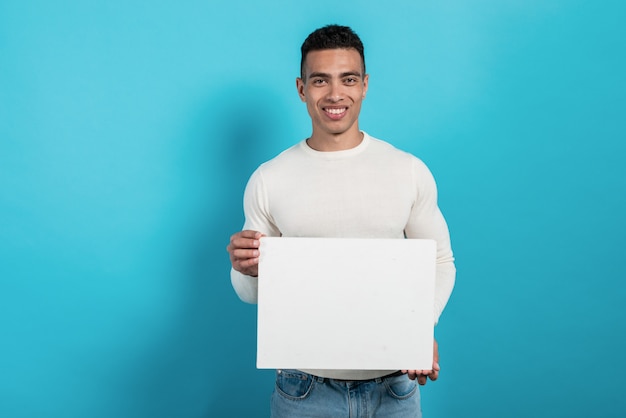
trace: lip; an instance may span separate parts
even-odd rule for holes
[[[322,109],[327,117],[333,120],[339,120],[343,118],[347,113],[348,109],[348,107],[344,106],[340,106],[332,107],[328,106],[330,107],[323,107]]]

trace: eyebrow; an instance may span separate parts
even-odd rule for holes
[[[332,78],[331,74],[319,72],[314,72],[307,76],[310,78],[318,77],[321,78]],[[355,76],[361,78],[362,74],[360,72],[348,71],[350,72],[345,72],[340,74],[340,78],[342,78],[350,76]]]

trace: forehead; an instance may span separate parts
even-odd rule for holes
[[[359,53],[356,49],[351,48],[349,49],[330,49],[310,51],[307,55],[305,60],[304,67],[306,74],[317,72],[332,74],[350,72],[362,73],[363,69],[363,65],[361,57]]]

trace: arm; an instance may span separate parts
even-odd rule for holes
[[[231,236],[230,242],[226,249],[229,254],[232,267],[231,270],[231,282],[234,289],[241,300],[250,303],[257,303],[258,284],[257,281],[259,257],[259,239],[264,235],[258,231],[248,230],[243,230]]]
[[[413,174],[416,187],[416,200],[410,215],[410,219],[405,229],[406,238],[434,239],[437,243],[437,249],[434,310],[435,325],[436,325],[454,287],[456,272],[447,224],[437,204],[437,191],[434,179],[427,167],[420,161],[416,159],[414,163]],[[417,379],[420,385],[426,384],[427,378],[433,381],[437,380],[440,370],[437,340],[434,340],[433,349],[433,365],[431,370],[403,370],[411,380]]]
[[[271,220],[268,208],[267,197],[260,170],[256,170],[250,178],[244,194],[244,205],[245,223],[242,231],[238,232],[231,236],[227,250],[229,254],[232,267],[231,272],[231,282],[235,291],[241,300],[250,303],[257,303],[258,287],[257,279],[258,271],[260,238],[264,236],[277,236],[281,234]]]
[[[407,238],[426,239],[433,239],[437,243],[436,266],[434,312],[435,325],[436,325],[454,287],[456,272],[453,253],[451,247],[448,226],[437,204],[437,190],[434,178],[426,166],[420,160],[415,159],[413,165],[413,172],[415,188],[415,200],[408,223],[405,227],[405,234]]]

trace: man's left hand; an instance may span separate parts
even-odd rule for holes
[[[428,378],[432,381],[437,380],[439,373],[440,369],[439,362],[438,345],[435,339],[434,341],[433,348],[433,365],[431,370],[402,370],[403,373],[408,374],[408,376],[411,380],[415,380],[417,378],[418,383],[421,385],[425,385]]]

